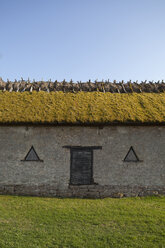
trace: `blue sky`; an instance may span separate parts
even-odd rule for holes
[[[26,79],[47,80],[51,78],[53,80],[70,80],[79,81],[108,79],[113,80],[150,80],[158,81],[157,80],[165,79],[165,0],[0,0],[0,75],[5,81],[8,77],[11,80],[23,78]]]

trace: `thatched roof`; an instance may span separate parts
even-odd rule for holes
[[[165,124],[165,93],[127,93],[123,94],[106,92],[107,93],[99,92],[89,92],[67,93],[60,91],[47,93],[42,91],[38,92],[35,91],[31,92],[16,92],[0,91],[0,124],[93,124],[136,124]]]
[[[113,82],[107,81],[99,81],[91,82],[90,80],[87,82],[82,83],[81,81],[76,83],[75,84],[72,80],[69,82],[64,81],[60,82],[57,81],[53,82],[50,80],[46,82],[42,81],[35,82],[34,80],[32,84],[29,79],[26,81],[22,79],[18,81],[12,82],[8,80],[7,82],[3,81],[1,77],[0,80],[0,90],[12,92],[13,91],[18,92],[31,91],[29,92],[38,91],[45,91],[49,92],[54,91],[73,92],[77,92],[81,91],[90,92],[97,91],[101,92],[122,93],[133,93],[131,92],[140,93],[144,92],[149,93],[157,93],[164,92],[165,90],[165,83],[164,81],[152,82],[148,82],[148,83],[145,81],[140,83],[136,82],[132,82],[130,81],[126,83],[123,81],[117,83],[115,80]]]

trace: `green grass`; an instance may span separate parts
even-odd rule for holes
[[[161,248],[165,247],[165,197],[157,197],[110,199],[110,198],[94,200],[86,199],[65,199],[49,198],[27,197],[0,196],[0,248],[54,248],[59,247],[63,248],[68,247],[76,248],[80,247],[87,248],[93,247],[95,248],[99,247],[126,248],[124,247],[143,248]]]

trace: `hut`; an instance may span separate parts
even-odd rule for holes
[[[31,83],[23,80],[16,82],[5,82],[1,80],[0,85],[0,194],[47,196],[93,198],[135,196],[165,194],[165,86],[164,82],[152,83],[143,82],[139,84],[135,83],[97,82],[78,83],[54,82],[35,82]]]

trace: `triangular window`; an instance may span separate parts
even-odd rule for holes
[[[132,146],[131,146],[127,154],[124,159],[124,162],[139,162],[140,161],[134,150]]]
[[[25,161],[43,161],[41,160],[40,159],[33,146],[32,146],[26,156],[24,160]]]

